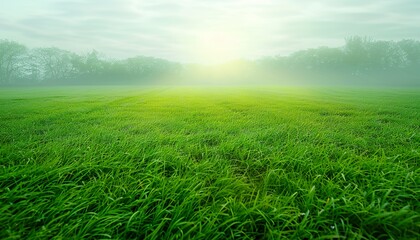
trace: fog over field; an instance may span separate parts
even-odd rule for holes
[[[285,56],[297,51],[321,46],[338,47],[343,46],[345,37],[356,36],[367,36],[373,39],[384,40],[419,39],[420,5],[416,0],[361,1],[303,0],[298,1],[288,0],[279,1],[265,0],[177,0],[138,1],[134,0],[45,0],[31,1],[18,0],[14,1],[2,1],[0,6],[0,37],[17,41],[31,48],[53,46],[80,54],[89,52],[94,49],[112,58],[123,59],[140,55],[155,57],[183,63],[217,63],[240,58],[253,59],[268,56],[278,55]]]
[[[0,0],[0,239],[353,239],[420,239],[420,1],[416,0],[280,0]]]
[[[414,0],[392,1],[308,1],[233,0],[227,1],[172,1],[162,0],[154,1],[110,0],[102,1],[60,0],[18,1],[2,1],[0,11],[0,52],[0,85],[47,85],[138,84],[142,85],[159,84],[181,85],[190,84],[233,85],[244,84],[324,85],[411,86],[419,86],[420,52],[420,17],[416,14],[420,7],[420,3]]]
[[[216,64],[183,64],[162,59],[140,56],[117,60],[108,58],[94,50],[86,54],[81,55],[57,48],[38,48],[30,49],[19,43],[8,40],[0,40],[1,57],[0,68],[1,84],[6,86],[35,85],[135,85],[249,85],[326,86],[384,86],[405,87],[420,86],[420,41],[409,39],[397,41],[374,40],[364,37],[353,36],[346,39],[344,46],[335,48],[323,47],[298,51],[288,56],[278,56],[266,57],[255,60],[240,59]]]

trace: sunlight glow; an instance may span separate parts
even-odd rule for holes
[[[205,32],[199,35],[191,45],[191,54],[193,58],[199,60],[196,61],[205,64],[217,64],[232,60],[237,59],[241,57],[241,45],[240,38],[231,33],[223,31],[218,32],[214,31],[208,31],[210,32]]]

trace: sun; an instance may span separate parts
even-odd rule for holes
[[[214,31],[210,32],[206,32],[199,34],[193,43],[191,51],[193,57],[197,62],[207,64],[217,64],[240,58],[241,52],[241,45],[240,38],[235,36],[231,33],[220,31]]]

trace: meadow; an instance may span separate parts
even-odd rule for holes
[[[119,239],[123,238],[154,239],[365,239],[420,239],[420,89],[299,88],[265,87],[83,87],[0,88],[0,239]]]

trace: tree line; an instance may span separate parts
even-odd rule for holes
[[[306,83],[361,83],[383,84],[390,85],[420,85],[420,41],[409,39],[398,41],[382,41],[356,36],[345,39],[344,46],[335,48],[323,47],[299,51],[287,56],[281,56],[267,57],[252,61],[241,61],[242,65],[246,66],[247,70],[256,70],[270,73],[274,81],[286,78],[300,80]],[[191,65],[182,64],[161,59],[141,56],[119,60],[107,59],[95,50],[83,55],[78,54],[57,48],[40,48],[30,49],[18,42],[7,40],[0,40],[0,85],[68,84],[161,84],[165,76],[181,76],[192,68]]]
[[[144,83],[153,81],[161,75],[176,71],[180,68],[180,64],[157,58],[140,56],[121,60],[109,60],[101,56],[101,54],[94,50],[86,54],[81,55],[68,51],[57,48],[40,48],[30,49],[23,45],[17,42],[8,40],[0,40],[0,84],[5,85],[42,84],[116,84],[142,82]]]
[[[348,84],[389,85],[405,86],[410,85],[420,86],[420,41],[409,39],[397,41],[386,41],[372,40],[371,38],[355,36],[346,38],[344,46],[336,48],[322,47],[295,52],[289,56],[280,56],[267,58],[260,60],[260,65],[275,71],[280,74],[281,73],[303,79],[307,84],[311,81],[319,82]]]

